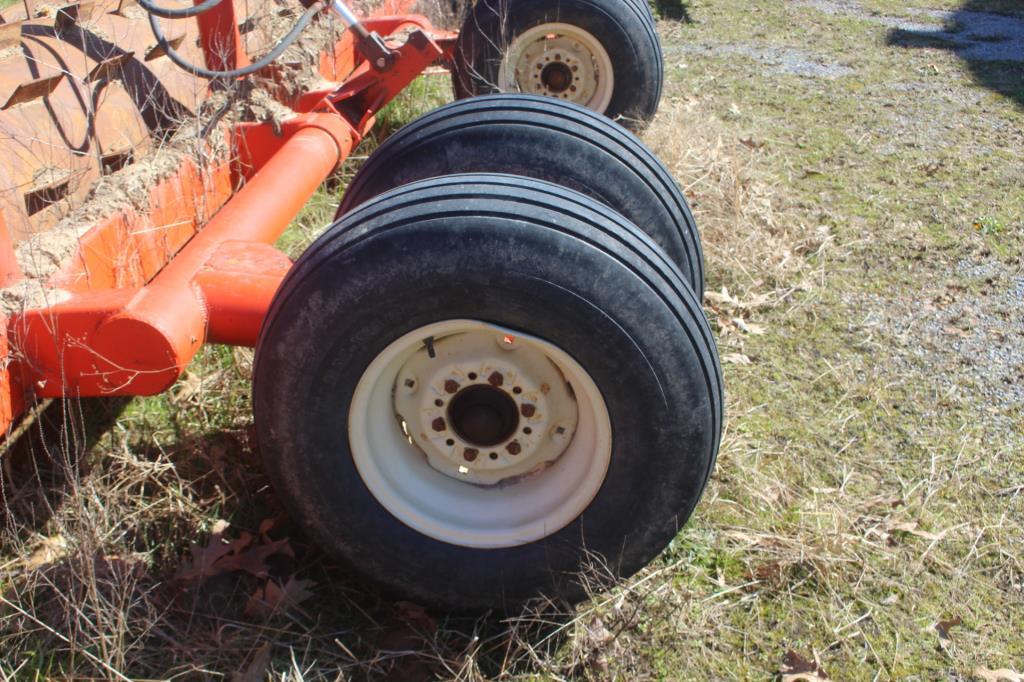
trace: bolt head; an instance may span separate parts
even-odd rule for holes
[[[496,338],[497,346],[503,350],[510,351],[515,350],[519,348],[519,342],[517,337],[511,334],[505,334]]]
[[[553,441],[559,444],[563,444],[569,437],[569,430],[563,425],[557,425],[551,430],[550,434]]]

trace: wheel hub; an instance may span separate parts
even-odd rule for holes
[[[541,80],[544,86],[552,93],[563,93],[572,87],[573,77],[573,72],[570,66],[562,62],[552,62],[542,69],[541,76]]]
[[[499,88],[506,91],[511,90],[560,98],[588,107],[603,114],[611,101],[614,85],[613,66],[609,54],[594,35],[578,27],[560,23],[550,23],[535,27],[516,37],[506,52],[499,79]]]
[[[398,372],[394,394],[395,413],[407,439],[425,454],[431,467],[452,478],[477,485],[493,485],[509,482],[546,468],[561,456],[575,433],[579,417],[576,399],[563,374],[540,350],[510,335],[481,330],[453,335],[440,339],[428,339]]]

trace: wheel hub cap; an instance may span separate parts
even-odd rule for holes
[[[475,331],[427,341],[399,370],[394,391],[394,409],[408,440],[423,452],[432,468],[454,479],[478,485],[497,485],[542,470],[561,457],[576,430],[578,419],[577,402],[562,373],[538,348],[520,343],[514,336],[486,331]]]
[[[614,70],[609,54],[595,36],[576,26],[560,23],[548,23],[529,29],[514,39],[505,54],[499,77],[499,88],[503,91],[517,91],[560,98],[588,107],[602,114],[611,102],[614,86]]]

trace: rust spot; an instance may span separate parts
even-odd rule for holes
[[[491,385],[495,387],[499,387],[503,385],[504,381],[503,375],[499,372],[495,371],[488,377],[488,381]]]
[[[432,427],[435,431],[440,432],[445,431],[447,427],[445,419],[441,417],[439,417],[432,421]]]
[[[466,448],[464,451],[464,457],[467,462],[474,462],[478,458],[479,454],[479,450],[472,448]]]
[[[523,403],[520,409],[522,416],[528,418],[532,418],[536,413],[536,406],[531,404]]]
[[[444,387],[445,391],[450,394],[454,394],[458,392],[460,385],[455,381],[450,379],[445,382]]]
[[[519,455],[522,451],[522,447],[517,441],[513,441],[506,446],[506,450],[512,455]]]

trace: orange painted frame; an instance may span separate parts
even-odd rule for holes
[[[187,160],[174,175],[151,189],[149,212],[121,211],[101,221],[84,235],[76,255],[50,280],[56,301],[0,322],[0,353],[9,359],[0,373],[0,428],[9,427],[32,397],[150,395],[170,388],[204,342],[255,345],[263,318],[282,279],[291,266],[290,260],[271,246],[324,180],[372,127],[375,114],[428,66],[450,53],[453,34],[436,34],[444,48],[427,34],[433,30],[423,16],[375,16],[366,21],[371,30],[405,27],[416,29],[399,49],[394,68],[380,75],[362,63],[348,34],[321,61],[321,70],[348,74],[340,87],[306,94],[293,103],[302,114],[286,122],[279,137],[268,124],[241,124],[229,132],[236,161],[201,170]],[[412,0],[388,0],[382,11],[403,11]],[[216,213],[203,227],[205,214]]]

